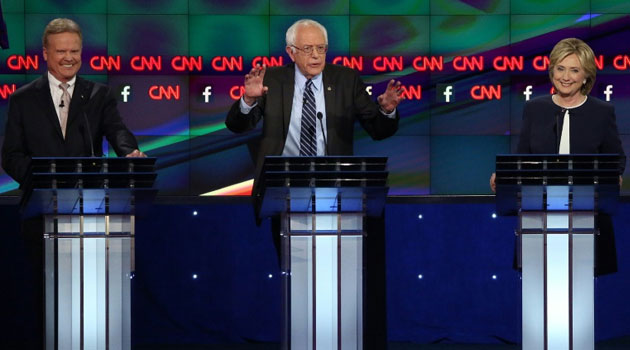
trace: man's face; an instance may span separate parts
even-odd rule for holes
[[[286,50],[292,60],[296,65],[302,74],[308,79],[310,79],[322,72],[325,65],[326,52],[322,53],[318,52],[317,48],[326,46],[325,38],[321,30],[314,26],[302,26],[297,29],[295,43],[296,50],[294,53],[291,46],[287,46]],[[310,54],[306,54],[303,50],[310,48],[313,50]]]
[[[47,63],[48,71],[57,79],[62,82],[67,82],[73,78],[77,73],[81,66],[81,56],[82,44],[78,34],[69,32],[52,34],[47,37],[47,46],[43,48],[43,55],[44,59]]]

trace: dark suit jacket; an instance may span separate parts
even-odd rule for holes
[[[322,75],[326,110],[327,147],[329,155],[353,155],[353,136],[354,124],[357,119],[372,138],[378,140],[391,136],[397,131],[399,117],[389,118],[380,112],[379,107],[365,91],[365,86],[356,71],[339,65],[326,64]],[[280,67],[271,67],[266,70],[263,84],[269,88],[268,93],[257,101],[257,105],[247,115],[240,113],[240,101],[236,101],[228,113],[225,124],[231,131],[239,133],[254,129],[259,121],[263,120],[262,137],[257,157],[254,191],[255,196],[262,164],[265,156],[282,154],[288,133],[294,90],[295,65],[293,63]]]
[[[10,96],[4,143],[2,149],[2,166],[11,177],[21,184],[25,178],[31,157],[63,157],[90,156],[92,147],[96,156],[102,156],[102,137],[105,136],[119,156],[123,156],[138,148],[135,138],[123,123],[118,111],[116,100],[109,87],[77,77],[71,101],[66,131],[66,139],[64,140],[51,95],[47,73],[16,91]],[[94,142],[91,148],[88,129]],[[86,117],[89,123],[89,128],[86,127]]]
[[[614,106],[596,98],[589,96],[586,102],[581,106],[569,110],[570,116],[570,147],[571,153],[580,154],[617,153],[624,155],[616,124]],[[561,108],[554,103],[550,95],[536,98],[525,104],[523,115],[523,125],[517,151],[519,153],[545,153],[550,154],[557,153],[556,118],[562,127],[562,119],[556,117],[560,117]]]
[[[581,154],[616,153],[623,157],[622,166],[619,173],[623,173],[625,166],[625,156],[617,130],[614,105],[590,96],[582,106],[570,110],[570,153]],[[556,135],[556,115],[558,115],[558,124],[562,127],[561,108],[552,101],[551,95],[534,98],[525,105],[523,115],[523,125],[516,153],[525,154],[533,153],[544,154],[553,154],[558,152],[557,145],[557,135],[562,134],[560,129]],[[600,275],[617,271],[617,261],[613,227],[611,217],[603,213],[598,213],[596,223],[599,233],[595,241],[596,247],[595,275]]]

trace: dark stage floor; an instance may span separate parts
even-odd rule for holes
[[[513,350],[520,349],[520,345],[484,344],[419,344],[397,343],[390,343],[388,350]],[[276,350],[280,349],[279,344],[271,343],[273,344],[240,344],[218,345],[207,345],[201,346],[197,345],[181,346],[183,345],[171,346],[162,345],[140,346],[136,346],[134,350]],[[630,336],[621,338],[604,341],[596,344],[595,350],[626,350],[630,349]]]

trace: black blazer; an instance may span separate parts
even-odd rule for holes
[[[381,114],[378,104],[374,102],[365,90],[365,86],[357,71],[338,65],[326,64],[322,76],[323,81],[326,115],[327,145],[328,155],[352,155],[354,123],[357,119],[373,139],[378,140],[391,136],[397,131],[399,118],[398,113],[394,119]],[[282,155],[289,127],[294,90],[295,65],[292,63],[281,67],[271,67],[266,70],[263,84],[269,88],[267,94],[258,99],[256,106],[247,115],[240,113],[240,99],[233,104],[226,118],[226,127],[232,131],[238,133],[254,129],[259,121],[263,120],[262,138],[256,159],[256,170],[253,196],[257,193],[257,185],[264,157],[268,155]]]
[[[102,156],[102,139],[104,135],[119,156],[123,156],[138,148],[136,139],[123,123],[118,111],[116,99],[109,87],[83,79],[77,76],[76,83],[71,100],[66,131],[66,139],[64,140],[51,95],[47,73],[16,91],[10,96],[4,143],[2,149],[2,167],[17,182],[22,183],[25,178],[31,157],[61,157],[90,156],[93,148],[95,156]],[[93,144],[91,148],[88,130],[92,135]],[[86,117],[90,127],[86,128]]]
[[[605,102],[593,97],[589,96],[583,105],[569,110],[570,118],[570,147],[571,153],[582,154],[617,153],[624,157],[624,153],[618,133],[614,108],[612,104]],[[553,154],[558,152],[557,145],[557,135],[562,134],[560,129],[556,134],[556,119],[561,129],[562,124],[561,113],[561,108],[553,102],[551,95],[534,98],[525,104],[523,115],[523,125],[517,148],[517,152],[522,154],[537,153]]]
[[[623,173],[625,166],[625,154],[618,133],[614,108],[611,104],[590,96],[584,104],[570,110],[570,153],[581,154],[618,153],[622,158],[620,173]],[[551,94],[533,99],[525,104],[523,115],[523,125],[516,153],[525,154],[535,153],[542,154],[553,154],[558,152],[557,145],[557,135],[561,135],[561,130],[556,130],[556,118],[561,129],[562,121],[560,114],[562,109],[553,102]],[[617,271],[617,261],[613,225],[609,215],[599,212],[596,219],[596,226],[600,230],[595,240],[595,275],[601,275]]]

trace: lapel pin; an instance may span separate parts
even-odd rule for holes
[[[327,89],[328,91],[332,91],[332,87],[330,86],[328,86]]]

